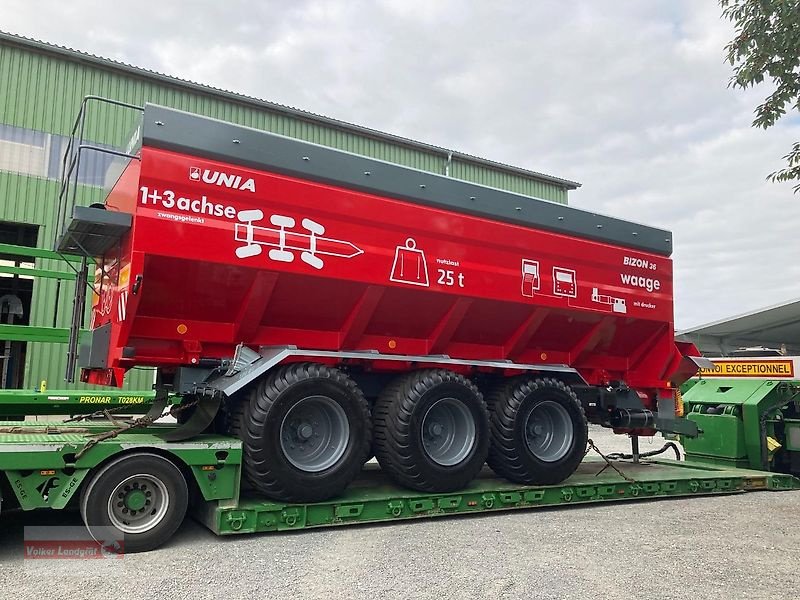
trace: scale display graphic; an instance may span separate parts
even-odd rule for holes
[[[553,269],[553,293],[557,296],[577,298],[577,287],[576,274],[575,270],[554,266]]]

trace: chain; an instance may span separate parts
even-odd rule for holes
[[[598,476],[609,467],[616,471],[627,483],[635,483],[635,480],[629,477],[613,464],[607,456],[603,454],[591,439],[588,439],[587,449],[584,456],[588,455],[589,452],[593,450],[605,461],[606,465],[594,476]]]
[[[171,406],[158,416],[143,416],[128,422],[117,428],[97,434],[91,437],[80,451],[75,456],[76,461],[86,454],[86,452],[99,443],[106,440],[115,438],[120,434],[135,428],[145,428],[151,425],[157,420],[170,415],[175,417],[186,410],[197,405],[198,401],[195,400],[184,405],[176,406]]]
[[[112,408],[99,410],[92,413],[78,415],[74,415],[71,417],[63,420],[63,423],[77,422],[102,417],[104,416],[113,422],[111,415],[118,413],[130,408],[130,406],[118,406]]]

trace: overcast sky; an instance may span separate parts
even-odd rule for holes
[[[674,230],[677,327],[681,329],[800,297],[800,199],[789,186],[767,183],[764,176],[780,167],[791,142],[800,139],[800,117],[793,115],[767,131],[752,129],[753,109],[769,88],[745,92],[728,88],[731,67],[723,62],[724,46],[734,31],[713,0],[605,0],[471,1],[467,0],[307,1],[238,0],[195,2],[137,0],[133,2],[0,0],[0,29],[430,143],[581,182],[584,187],[570,194],[571,205]]]

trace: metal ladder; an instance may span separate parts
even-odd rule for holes
[[[78,352],[79,334],[84,322],[86,299],[86,288],[90,285],[87,272],[89,260],[102,268],[102,264],[96,260],[100,254],[97,248],[89,248],[86,239],[86,235],[94,235],[91,230],[80,231],[72,226],[77,222],[76,215],[81,157],[86,152],[96,152],[134,160],[141,160],[134,152],[135,148],[129,146],[124,151],[100,146],[87,142],[85,138],[87,115],[92,104],[106,104],[143,113],[144,107],[112,99],[90,95],[83,98],[69,138],[62,162],[62,171],[57,202],[57,210],[53,243],[54,250],[62,256],[67,253],[81,256],[80,266],[76,269],[65,257],[65,262],[76,272],[76,276],[69,332],[65,381],[74,382]],[[97,226],[97,231],[109,225],[104,219],[96,218],[97,214],[91,211],[105,212],[100,208],[82,208],[81,223]]]

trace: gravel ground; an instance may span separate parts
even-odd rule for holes
[[[109,561],[70,561],[71,570],[62,577],[52,571],[51,561],[21,561],[24,525],[78,525],[81,519],[74,513],[7,514],[0,516],[0,588],[16,600],[54,595],[64,600],[98,597],[179,599],[220,598],[375,598],[618,598],[639,596],[657,598],[798,598],[800,594],[800,538],[798,534],[800,492],[760,492],[728,496],[614,504],[441,519],[388,525],[357,526],[292,533],[218,538],[190,519],[167,547],[145,554],[127,556],[102,571],[97,564]],[[590,435],[604,452],[628,450],[627,439],[594,428]],[[660,446],[662,439],[640,445],[643,452]]]

